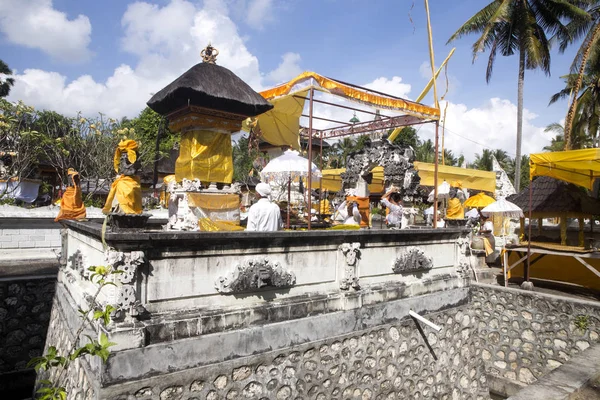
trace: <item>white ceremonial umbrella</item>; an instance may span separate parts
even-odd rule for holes
[[[494,214],[510,218],[524,218],[523,210],[516,205],[504,199],[501,199],[487,206],[481,210],[484,215],[489,214]]]
[[[472,209],[465,213],[465,217],[468,218],[475,218],[479,217],[479,213],[477,209],[475,208]]]
[[[449,183],[445,181],[443,183],[438,186],[438,190],[437,197],[438,195],[438,200],[443,199],[447,199],[449,196],[450,189],[451,187]],[[431,202],[430,203],[434,201],[434,190],[432,190],[429,195],[428,198],[428,202]]]
[[[314,163],[311,163],[311,172],[308,171],[308,160],[300,156],[297,151],[287,150],[284,154],[270,161],[260,173],[262,180],[270,184],[283,185],[287,184],[288,194],[288,219],[287,224],[289,228],[290,194],[292,180],[307,177],[310,172],[311,180],[319,182],[322,175],[321,172]]]

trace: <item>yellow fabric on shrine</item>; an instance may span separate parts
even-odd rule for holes
[[[112,208],[113,201],[116,197],[119,207],[119,211],[128,214],[142,214],[142,199],[140,182],[140,178],[136,176],[129,176],[119,175],[112,184],[104,207],[101,211],[105,214],[108,214]]]
[[[214,182],[231,183],[233,176],[233,164],[231,138],[230,135],[218,132],[203,130],[191,130],[183,133],[181,138],[180,147],[180,154],[176,162],[175,170],[176,180],[181,182],[184,178],[191,179],[198,179],[205,183],[210,182]]]
[[[489,192],[495,192],[496,186],[496,176],[495,172],[483,171],[478,170],[442,165],[438,165],[438,186],[445,180],[448,182],[459,181],[464,189],[481,190]],[[415,161],[414,165],[421,179],[420,184],[424,186],[434,186],[434,177],[435,165],[430,163],[426,163]]]
[[[118,170],[120,162],[121,153],[127,152],[127,156],[130,163],[134,163],[137,159],[137,155],[136,152],[138,148],[138,143],[134,140],[129,139],[127,140],[121,140],[117,147],[115,151],[114,158],[114,168],[116,172],[120,172]]]
[[[168,207],[169,197],[166,191],[168,184],[176,181],[175,176],[173,173],[172,175],[168,175],[163,178],[163,187],[160,193],[160,202],[163,207]]]
[[[74,220],[86,218],[86,209],[82,199],[81,187],[75,182],[75,177],[80,176],[76,171],[70,168],[67,174],[72,178],[73,186],[67,188],[64,193],[60,202],[60,210],[54,221],[57,222],[61,220]]]
[[[494,249],[491,244],[489,239],[488,238],[484,236],[483,239],[484,247],[486,255],[486,257],[490,255],[494,252]]]
[[[262,114],[257,117],[259,127],[261,132],[261,138],[272,145],[281,146],[289,146],[296,150],[300,150],[299,133],[300,129],[299,120],[302,114],[305,100],[292,96],[286,96],[281,98],[275,99],[270,101],[274,108],[267,112]],[[296,94],[302,97],[306,97],[308,91],[304,91]]]
[[[559,255],[553,255],[547,254],[540,258],[541,254],[532,253],[531,257],[532,263],[530,267],[530,277],[533,278],[549,280],[570,283],[597,290],[600,290],[600,278],[574,258],[578,253]],[[523,277],[525,260],[508,272],[508,277]],[[518,261],[527,252],[518,254],[514,251],[507,249],[509,266]],[[581,258],[586,262],[600,272],[600,259],[594,258]]]
[[[313,79],[318,85],[315,90],[324,91],[363,103],[376,108],[382,108],[404,112],[408,114],[416,114],[425,119],[431,119],[438,120],[440,116],[440,110],[410,101],[402,99],[384,96],[362,90],[332,79],[324,77],[314,72],[304,72],[288,82],[271,89],[260,92],[263,97],[269,100],[282,96],[290,94],[295,85],[307,80]]]
[[[201,231],[213,232],[216,231],[243,231],[245,228],[226,221],[214,221],[209,218],[201,218],[198,220],[198,224]]]
[[[496,201],[493,197],[489,196],[482,192],[468,198],[464,203],[464,207],[475,208],[483,208],[495,202]]]
[[[600,149],[594,148],[592,149],[586,149],[544,153],[530,154],[530,179],[536,176],[548,176],[578,185],[592,190],[594,181],[596,178],[600,177]]]
[[[459,199],[457,198],[453,198],[448,200],[446,216],[447,219],[464,219],[464,209]]]
[[[189,193],[188,198],[189,205],[193,207],[197,207],[210,210],[233,209],[238,209],[240,201],[238,194],[211,194]]]

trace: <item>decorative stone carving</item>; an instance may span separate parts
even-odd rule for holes
[[[368,183],[372,177],[371,170],[378,165],[384,167],[384,178],[386,187],[394,186],[400,189],[400,193],[409,201],[416,194],[420,179],[414,167],[413,163],[415,159],[414,150],[410,147],[404,147],[392,144],[386,140],[376,140],[375,142],[367,141],[364,147],[360,151],[350,154],[347,159],[346,172],[341,174],[342,184],[342,196],[347,191],[356,191],[359,186],[360,188],[362,183]]]
[[[469,255],[468,253],[470,240],[468,236],[464,236],[457,239],[456,244],[458,249],[457,272],[465,278],[469,276]]]
[[[279,262],[274,262],[266,258],[253,259],[246,260],[242,263],[235,266],[233,270],[227,276],[218,278],[215,282],[215,287],[219,293],[226,294],[244,292],[265,288],[281,288],[294,286],[296,282],[295,274],[291,271],[284,269]]]
[[[189,206],[188,198],[185,193],[181,194],[172,193],[170,197],[170,202],[176,205],[176,212],[170,216],[167,224],[164,228],[167,230],[190,231],[199,231],[198,218]]]
[[[107,263],[111,265],[114,269],[119,270],[124,272],[114,275],[121,284],[117,289],[115,296],[116,306],[123,311],[127,312],[132,316],[137,315],[136,300],[137,296],[135,282],[137,274],[137,270],[145,261],[145,256],[142,251],[122,252],[111,250],[107,250],[106,255]]]
[[[340,289],[347,290],[351,287],[358,290],[360,287],[357,275],[357,270],[358,262],[361,256],[360,243],[356,242],[354,243],[344,243],[339,246],[339,250],[341,251],[345,258],[344,276],[340,283]]]
[[[393,272],[397,274],[409,272],[426,271],[433,268],[433,262],[432,257],[428,256],[420,249],[416,247],[409,247],[397,258],[394,261],[392,268]]]
[[[510,179],[505,171],[494,156],[492,156],[493,168],[492,170],[496,173],[496,183],[495,198],[505,198],[508,196],[517,193]]]

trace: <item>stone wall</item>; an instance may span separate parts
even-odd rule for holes
[[[289,348],[185,371],[113,386],[102,389],[102,399],[208,399],[318,399],[323,400],[349,398],[374,399],[419,399],[424,398],[455,399],[489,399],[487,382],[481,357],[481,342],[474,334],[473,322],[465,305],[426,316],[443,328],[438,334],[426,326],[420,327],[411,319],[366,330],[358,330],[353,333]]]
[[[61,237],[60,230],[62,226],[54,221],[50,218],[0,218],[0,249],[20,249],[43,248],[61,249]]]
[[[559,296],[482,284],[472,283],[470,313],[483,347],[481,355],[486,365],[486,371],[492,376],[527,384],[531,383],[566,362],[574,355],[586,350],[591,344],[599,342],[600,328],[600,303]]]
[[[8,398],[16,398],[20,395],[29,394],[35,380],[35,373],[25,365],[33,357],[40,356],[44,347],[55,288],[55,278],[48,277],[40,279],[26,279],[16,280],[4,278],[0,280],[0,392]]]

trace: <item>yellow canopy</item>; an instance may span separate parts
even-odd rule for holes
[[[600,149],[594,148],[592,149],[586,149],[544,153],[530,154],[530,179],[536,176],[547,176],[575,184],[586,188],[592,190],[595,179],[600,177]]]
[[[438,179],[439,183],[445,180],[449,182],[458,181],[466,188],[491,192],[495,191],[496,174],[493,172],[454,167],[438,165]],[[345,171],[344,167],[339,169],[326,169],[322,171],[322,188],[332,191],[339,191],[341,188],[341,181],[340,174]],[[421,179],[420,185],[433,186],[434,164],[419,162],[414,161],[414,165]],[[371,193],[381,193],[384,189],[384,180],[383,167],[379,166],[372,169],[373,177],[372,184],[368,185]]]
[[[305,99],[292,96],[287,96],[276,99],[270,100],[271,104],[275,107],[267,112],[262,114],[257,117],[262,139],[273,145],[280,146],[286,145],[291,147],[296,150],[300,150],[299,135],[300,126],[299,122],[304,106]],[[305,98],[308,91],[306,90],[297,94]]]
[[[495,172],[485,171],[442,165],[438,165],[438,184],[445,180],[446,182],[460,181],[463,187],[468,189],[479,190],[495,193],[496,185],[496,176]],[[421,179],[420,184],[426,186],[434,186],[434,177],[435,165],[430,163],[426,163],[415,161],[414,165]]]
[[[299,75],[288,82],[271,89],[260,92],[263,97],[270,101],[276,98],[298,92],[305,89],[312,87],[316,90],[329,93],[376,108],[397,111],[416,116],[425,119],[439,120],[440,116],[439,109],[426,106],[422,104],[398,98],[381,95],[366,91],[330,78],[324,77],[314,72],[307,71]]]
[[[299,120],[302,114],[306,97],[310,88],[334,95],[378,109],[386,109],[413,116],[423,120],[440,120],[440,110],[419,103],[395,97],[377,94],[333,79],[324,77],[314,72],[304,72],[288,82],[271,89],[259,93],[273,105],[273,109],[257,117],[263,140],[274,145],[286,145],[299,150]],[[244,124],[243,129],[248,130],[248,124]]]

